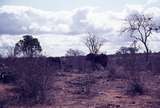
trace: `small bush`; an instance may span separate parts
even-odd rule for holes
[[[115,80],[116,74],[115,76],[116,71],[115,68],[111,67],[109,68],[108,69],[108,78],[113,80],[114,78]]]
[[[11,69],[7,66],[4,64],[0,64],[0,82],[3,83],[13,83],[15,81],[16,77],[16,75],[14,71],[10,71],[13,69]]]
[[[92,90],[91,90],[94,83],[95,85],[95,79],[91,76],[87,76],[83,77],[80,77],[72,80],[67,83],[71,86],[69,87],[73,87],[74,89],[73,94],[75,94],[89,96],[92,94]]]
[[[143,95],[144,94],[144,90],[143,86],[139,81],[135,80],[134,80],[130,82],[127,88],[127,94],[133,96],[139,95]]]
[[[120,79],[118,78],[122,79],[126,79],[128,77],[126,71],[124,71],[124,67],[115,65],[110,65],[112,66],[108,67],[108,73],[107,74],[109,79],[113,80],[116,79]]]
[[[3,72],[5,73],[1,73],[1,77],[0,81],[3,83],[13,83],[14,82],[16,77],[14,73],[13,75],[13,72]]]

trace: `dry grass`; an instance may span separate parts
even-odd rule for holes
[[[160,102],[160,100],[154,96],[157,94],[152,93],[150,93],[154,91],[153,89],[157,87],[155,86],[159,86],[159,83],[156,83],[157,79],[154,79],[154,77],[160,77],[158,76],[154,76],[146,81],[147,86],[148,84],[152,79],[152,84],[148,85],[151,86],[153,87],[148,87],[148,93],[144,94],[144,95],[132,97],[127,95],[124,93],[126,85],[127,85],[127,80],[125,79],[121,79],[109,80],[105,79],[107,78],[95,79],[96,81],[91,88],[91,92],[97,93],[96,94],[87,98],[87,94],[85,98],[84,97],[79,95],[80,94],[75,94],[69,91],[73,91],[75,88],[69,85],[67,82],[70,81],[74,80],[74,79],[86,76],[86,74],[65,73],[64,74],[60,76],[57,76],[57,79],[54,86],[55,86],[55,104],[51,106],[49,106],[37,105],[33,107],[29,106],[29,108],[159,108],[155,106]],[[12,87],[7,85],[0,85],[0,93],[6,94],[10,93],[8,91],[9,88],[10,90]],[[19,106],[11,106],[8,108],[19,108],[21,107]],[[24,108],[24,106],[23,106],[20,108]]]

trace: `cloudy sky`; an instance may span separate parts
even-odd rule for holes
[[[67,49],[71,48],[75,49],[79,49],[87,53],[88,52],[87,48],[83,45],[82,40],[87,34],[87,32],[94,32],[97,36],[101,36],[107,40],[107,43],[102,47],[101,51],[109,54],[113,53],[122,46],[126,46],[130,44],[130,40],[126,37],[120,35],[120,29],[122,25],[123,19],[129,14],[133,12],[141,12],[149,14],[156,16],[157,19],[160,18],[160,0],[0,0],[0,47],[2,51],[9,46],[14,46],[14,44],[26,34],[32,34],[33,36],[38,38],[40,42],[43,49],[43,53],[47,55],[54,56],[63,56]],[[153,34],[153,36],[150,40],[149,44],[153,51],[160,51],[159,42],[160,39],[159,34]]]

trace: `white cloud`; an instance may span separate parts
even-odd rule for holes
[[[44,51],[48,55],[60,56],[64,55],[67,49],[72,48],[76,49],[77,48],[82,50],[86,52],[87,50],[81,41],[82,37],[88,32],[95,32],[97,35],[105,37],[108,41],[103,48],[102,51],[106,51],[106,49],[108,53],[114,53],[119,47],[128,45],[130,39],[126,37],[119,36],[119,31],[121,27],[122,21],[128,14],[137,12],[141,12],[149,14],[156,16],[154,20],[158,24],[160,24],[160,8],[156,7],[147,7],[143,5],[126,5],[124,9],[118,12],[110,11],[106,10],[102,10],[99,8],[93,8],[87,7],[73,10],[69,11],[59,11],[55,12],[45,11],[29,7],[21,6],[4,6],[0,7],[0,36],[1,34],[0,41],[0,49],[7,45],[12,46],[18,41],[23,34],[32,34],[36,36],[39,40],[41,44]],[[151,46],[156,44],[155,40],[159,39],[157,35],[152,38]],[[158,47],[153,47],[154,49],[159,50]]]
[[[33,33],[37,34],[48,33],[59,33],[61,29],[61,33],[64,33],[68,30],[63,30],[65,29],[63,28],[68,29],[66,25],[69,25],[68,16],[69,18],[69,13],[65,12],[66,13],[61,12],[57,13],[56,12],[52,12],[44,11],[36,9],[30,7],[18,6],[2,6],[0,9],[0,18],[1,16],[0,24],[1,30],[0,28],[0,33],[3,34],[20,34]]]
[[[0,34],[24,34],[28,33],[41,34],[47,33],[60,34],[78,34],[85,33],[89,31],[94,31],[98,32],[99,31],[103,32],[107,32],[112,29],[109,27],[107,23],[103,22],[104,20],[100,22],[101,18],[100,17],[105,18],[107,15],[104,16],[102,12],[100,12],[100,14],[101,16],[96,18],[97,21],[93,22],[94,18],[90,16],[92,15],[93,16],[97,14],[99,12],[94,11],[94,9],[92,8],[87,8],[77,9],[70,11],[64,11],[54,12],[44,11],[36,9],[30,7],[18,6],[4,6],[0,7],[0,18],[1,16],[0,25]],[[98,21],[99,24],[95,23]]]

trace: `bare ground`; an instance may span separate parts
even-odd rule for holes
[[[83,78],[88,75],[86,74],[82,74],[67,72],[69,73],[64,73],[57,75],[55,85],[55,96],[54,105],[50,106],[47,106],[39,105],[32,107],[35,108],[160,108],[160,94],[158,97],[157,92],[159,92],[160,76],[158,75],[153,75],[150,77],[146,76],[146,79],[144,75],[144,83],[146,91],[147,92],[143,95],[139,96],[132,96],[126,95],[125,91],[127,84],[128,81],[125,79],[116,79],[112,80],[105,77],[105,73],[101,75],[97,73],[90,73],[91,77],[94,77],[95,81],[90,88],[90,93],[88,94],[83,94],[75,93],[76,89],[74,85],[73,87],[69,82],[74,81],[77,79]],[[12,88],[12,86],[1,84],[0,86],[0,90],[1,98],[9,95],[12,96],[12,92],[8,91],[8,90]],[[17,106],[11,107],[11,106],[8,108],[17,108]],[[22,107],[18,106],[18,108],[23,108],[23,105]],[[27,108],[33,108],[31,107],[31,106]]]

